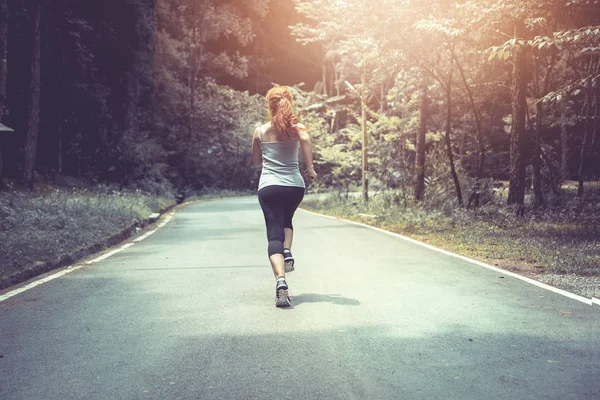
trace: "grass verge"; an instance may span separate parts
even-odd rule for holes
[[[392,197],[383,194],[372,198],[368,208],[357,198],[346,198],[332,195],[308,197],[301,206],[309,210],[365,223],[407,236],[443,249],[488,263],[538,280],[583,296],[600,298],[600,241],[598,213],[588,211],[583,218],[581,211],[551,210],[529,214],[523,218],[516,217],[513,209],[492,204],[482,207],[475,211],[465,210],[440,211],[416,207],[405,208],[395,205]]]
[[[148,218],[152,213],[161,211],[176,203],[174,198],[145,194],[138,191],[128,192],[121,192],[96,189],[71,189],[46,187],[33,193],[17,190],[0,193],[0,288],[10,285],[28,278],[37,271],[48,270],[72,261],[79,256],[85,256],[85,249],[95,246],[94,251],[102,250],[102,244],[119,233]]]

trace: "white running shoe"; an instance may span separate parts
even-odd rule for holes
[[[286,281],[284,277],[279,277],[276,284],[276,307],[291,307],[290,297],[288,293],[288,286]]]
[[[285,271],[286,273],[291,272],[295,270],[294,265],[295,262],[290,250],[288,249],[284,249],[284,255]]]

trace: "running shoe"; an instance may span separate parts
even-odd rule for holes
[[[285,278],[281,277],[277,279],[276,288],[276,307],[290,307],[291,303],[290,301],[290,297],[288,293],[288,286]]]
[[[294,265],[294,259],[289,249],[284,249],[284,255],[285,271],[286,273],[291,272],[295,270]]]

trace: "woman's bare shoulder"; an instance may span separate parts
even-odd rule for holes
[[[263,123],[258,123],[255,125],[254,136],[259,138],[263,136],[267,133],[271,126],[271,124],[269,123],[261,124]]]
[[[306,131],[307,129],[305,125],[301,123],[298,123],[293,126],[295,127],[299,130],[304,130]]]
[[[307,130],[305,129],[298,129],[298,139],[302,142],[306,142],[310,141],[310,136]]]

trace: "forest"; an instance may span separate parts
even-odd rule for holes
[[[567,182],[574,186],[579,198],[593,196],[600,171],[600,147],[598,133],[600,53],[599,7],[592,1],[470,1],[310,0],[285,1],[139,0],[87,3],[59,0],[50,7],[42,1],[1,0],[0,43],[0,98],[2,178],[32,187],[35,181],[55,181],[67,176],[149,190],[198,190],[204,188],[253,189],[258,175],[249,162],[248,143],[254,124],[266,120],[263,95],[273,83],[295,86],[298,111],[313,133],[321,178],[317,187],[344,190],[362,185],[363,174],[373,191],[392,189],[416,202],[449,189],[457,207],[478,207],[489,194],[508,186],[507,203],[537,208],[559,198]],[[311,63],[302,71],[292,71],[300,58]],[[363,135],[366,139],[366,166],[362,164]],[[361,131],[363,104],[366,136]]]
[[[0,0],[0,187],[5,191],[17,188],[34,191],[42,185],[101,185],[117,192],[136,190],[151,194],[185,197],[208,190],[255,191],[260,172],[250,164],[250,142],[255,125],[267,120],[264,93],[274,85],[289,85],[296,95],[296,111],[312,136],[318,180],[308,190],[314,193],[329,192],[355,210],[380,216],[395,210],[417,209],[429,214],[451,216],[469,209],[482,219],[549,218],[555,233],[573,232],[567,239],[586,242],[587,268],[599,264],[597,227],[600,220],[600,4],[591,0],[143,0],[84,2],[72,0]],[[556,228],[558,222],[572,224]]]

